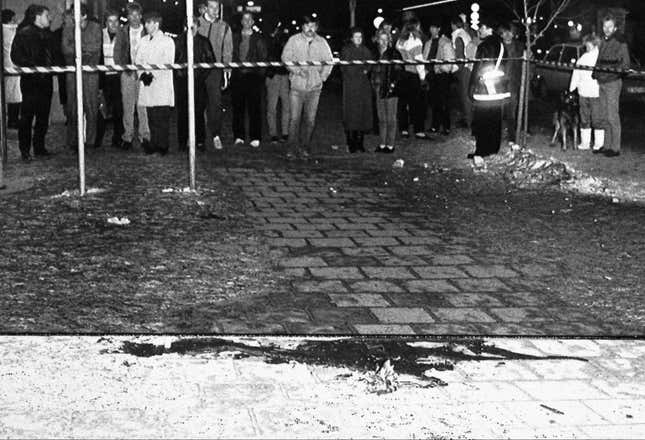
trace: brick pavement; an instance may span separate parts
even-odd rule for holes
[[[269,299],[271,308],[289,308],[280,318],[267,322],[267,315],[247,315],[234,324],[219,321],[214,331],[264,333],[267,329],[281,333],[436,334],[540,335],[606,335],[612,332],[600,319],[570,306],[548,284],[550,277],[558,272],[556,267],[507,263],[508,257],[489,253],[474,238],[442,233],[441,225],[429,215],[413,211],[397,198],[394,190],[387,187],[376,188],[356,185],[355,179],[361,171],[294,169],[266,169],[227,168],[217,171],[241,187],[253,205],[248,214],[263,232],[279,257],[275,261],[276,269],[290,279],[289,288],[273,294]]]
[[[487,343],[518,353],[543,356],[567,354],[583,360],[547,360],[461,361],[450,371],[429,371],[448,384],[444,387],[420,388],[413,377],[399,376],[400,388],[394,393],[378,395],[371,392],[365,381],[368,374],[345,368],[297,363],[268,364],[261,358],[239,358],[230,353],[168,354],[150,357],[138,357],[117,352],[123,340],[164,344],[169,338],[152,337],[115,337],[97,341],[98,337],[34,337],[0,336],[0,438],[427,438],[645,438],[645,345],[642,341],[491,339]],[[292,347],[300,340],[280,338],[243,338],[246,345]]]

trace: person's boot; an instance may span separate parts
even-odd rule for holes
[[[592,129],[590,128],[582,128],[580,134],[581,132],[581,142],[579,146],[578,147],[579,150],[589,150],[591,147],[591,141]]]
[[[604,146],[605,132],[606,131],[598,129],[594,130],[594,140],[593,153],[595,154],[599,153],[603,150]]]
[[[361,152],[365,152],[364,143],[364,133],[360,131],[358,131],[356,135],[356,150]]]
[[[348,148],[349,153],[355,153],[356,149],[356,141],[355,132],[350,130],[346,132],[346,136],[347,140]]]

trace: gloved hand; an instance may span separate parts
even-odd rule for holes
[[[154,78],[154,75],[150,72],[145,72],[140,75],[140,81],[143,82],[144,86],[150,86]]]

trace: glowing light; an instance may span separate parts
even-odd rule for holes
[[[569,27],[573,27],[574,26],[574,22],[570,20],[569,20],[567,24]]]
[[[480,5],[477,3],[473,3],[471,6],[471,11],[474,12],[479,12],[480,10]]]
[[[385,21],[384,17],[380,16],[379,16],[374,19],[373,24],[376,29],[380,29],[379,28],[383,22],[384,21]]]
[[[247,4],[247,6],[252,7],[254,6],[254,2],[252,1],[248,1]]]
[[[381,8],[380,7],[377,11],[378,14],[382,14],[383,13],[383,9]]]
[[[290,23],[295,26],[297,23],[297,22],[298,21],[294,20]]]
[[[583,24],[578,24],[576,28],[579,32],[582,31],[583,26],[581,25]]]
[[[537,49],[537,53],[540,54],[544,53],[543,52],[542,49]]]
[[[315,13],[313,13],[310,15],[314,18],[317,18],[318,16],[318,14],[314,12]]]

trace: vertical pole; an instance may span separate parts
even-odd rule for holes
[[[525,89],[528,85],[526,81],[526,71],[527,65],[524,61],[526,58],[526,49],[523,53],[523,57],[521,73],[521,81],[518,100],[518,106],[517,111],[515,115],[516,119],[516,128],[515,137],[516,143],[521,144],[521,139],[524,117],[523,119],[524,109],[524,105]]]
[[[528,0],[523,0],[524,21],[525,27],[525,35],[526,41],[525,58],[523,61],[523,70],[524,74],[522,80],[525,84],[525,88],[523,91],[523,96],[522,119],[519,120],[522,126],[522,132],[521,145],[525,148],[527,144],[528,116],[529,79],[529,69],[530,71],[529,59],[531,52],[532,43],[531,40],[531,32],[529,19],[530,17],[528,9]]]
[[[189,160],[190,182],[190,189],[194,192],[196,188],[195,165],[195,111],[194,62],[193,35],[192,31],[193,25],[193,0],[186,0],[187,37],[187,57],[188,105],[188,129],[189,135],[188,139],[189,145]]]
[[[4,179],[4,169],[7,158],[7,135],[6,114],[7,106],[5,100],[4,68],[4,30],[0,28],[0,45],[2,48],[2,52],[0,52],[0,139],[1,147],[0,155],[1,153],[0,162],[0,190],[5,188]],[[0,0],[0,9],[4,9],[4,0]]]
[[[75,69],[76,89],[77,125],[79,176],[79,188],[81,196],[85,195],[85,186],[84,129],[83,97],[82,64],[81,24],[81,0],[74,0],[74,13],[75,35]]]

